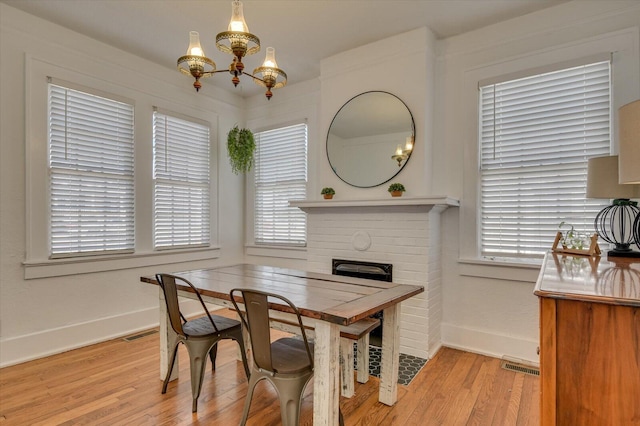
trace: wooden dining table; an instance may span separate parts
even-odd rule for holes
[[[387,405],[394,405],[397,400],[397,388],[399,361],[400,302],[425,291],[422,286],[408,285],[262,265],[240,264],[207,269],[190,270],[172,273],[188,280],[197,288],[206,302],[232,307],[229,292],[235,288],[245,288],[275,293],[290,299],[299,310],[305,326],[313,327],[315,333],[313,399],[313,413],[314,425],[338,425],[340,388],[339,364],[340,326],[350,325],[379,311],[383,311],[383,323],[381,357],[381,371],[379,385],[379,401]],[[160,367],[161,379],[166,373],[170,351],[169,344],[172,331],[167,321],[166,306],[163,293],[160,288],[160,350],[161,354]],[[292,313],[288,306],[275,303],[270,315],[289,321]],[[194,294],[188,286],[179,286],[179,294],[184,297],[195,298]],[[142,276],[142,282],[158,285],[155,276]]]

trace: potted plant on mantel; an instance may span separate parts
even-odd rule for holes
[[[335,194],[335,190],[333,188],[329,187],[326,187],[321,190],[321,195],[323,195],[324,199],[332,199],[334,194]]]
[[[242,173],[246,173],[251,170],[255,148],[254,134],[248,129],[244,128],[240,129],[236,124],[228,133],[227,146],[228,155],[232,169],[235,174]]]
[[[393,197],[397,197],[402,196],[402,193],[405,192],[405,187],[400,183],[393,183],[389,186],[388,191]]]

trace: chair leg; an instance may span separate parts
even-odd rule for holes
[[[259,373],[254,371],[254,374],[249,375],[249,380],[247,393],[243,410],[243,415],[239,426],[245,426],[248,418],[249,413],[253,395],[254,389],[257,383],[266,377],[260,375]]]
[[[249,369],[247,357],[246,352],[246,348],[244,344],[244,340],[241,330],[236,337],[235,335],[232,339],[236,340],[240,348],[241,355],[244,368],[247,379],[249,379],[250,375],[250,369]]]
[[[214,373],[216,369],[215,364],[217,356],[217,343],[213,345],[213,346],[209,352],[210,359],[212,364],[212,370]]]
[[[193,403],[192,404],[192,412],[197,412],[197,400],[200,394],[202,384],[204,376],[207,354],[212,347],[211,342],[206,340],[200,341],[193,340],[191,341],[187,341],[186,345],[189,352],[190,362],[191,382]]]
[[[178,341],[173,345],[173,349],[169,362],[166,376],[163,382],[162,392],[160,393],[165,394],[168,386],[169,380],[170,379],[175,362],[178,348],[179,341]]]
[[[307,375],[309,376],[292,379],[276,379],[274,384],[278,390],[281,408],[282,426],[298,426],[303,393],[306,386],[312,375],[312,374]]]

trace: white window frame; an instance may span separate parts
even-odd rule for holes
[[[48,114],[49,192],[49,247],[51,259],[129,253],[134,251],[135,228],[134,161],[134,122],[135,110],[132,102],[112,95],[51,78],[47,80],[49,107]],[[130,129],[121,127],[122,135],[102,132],[103,128],[92,129],[73,120],[80,114],[91,115],[97,119],[96,111],[89,107],[89,103],[108,106],[112,124],[126,124],[117,117],[128,118],[125,111],[129,110]],[[99,181],[103,182],[98,191],[104,192],[103,185],[108,181],[112,191],[119,191],[110,198],[96,198],[87,194],[86,190]],[[95,138],[104,138],[109,147],[118,147],[101,153]],[[118,224],[118,234],[99,232],[114,222]],[[85,101],[67,105],[67,98],[83,99]],[[96,215],[95,202],[99,203],[106,208]],[[54,194],[66,201],[56,204]],[[116,202],[120,207],[118,211],[109,210]],[[83,238],[88,232],[92,235],[92,242]],[[118,244],[117,248],[108,249],[108,245]],[[104,162],[102,158],[111,158],[111,162]],[[67,231],[72,223],[74,227],[72,232]],[[70,222],[69,218],[75,218],[77,222]],[[55,213],[58,208],[65,213]],[[92,154],[84,155],[89,149]],[[128,211],[128,216],[121,216]],[[92,206],[88,205],[90,198]]]
[[[253,199],[254,213],[253,240],[255,245],[261,247],[266,247],[299,248],[306,247],[306,218],[303,212],[294,207],[284,207],[286,211],[290,211],[304,222],[304,240],[297,243],[284,241],[279,242],[266,240],[267,241],[258,241],[257,236],[258,231],[256,224],[258,220],[257,196],[256,189],[258,187],[256,175],[260,160],[260,134],[262,133],[275,131],[295,126],[304,126],[305,136],[305,145],[303,149],[297,148],[297,155],[304,155],[305,159],[303,180],[296,183],[296,185],[304,187],[303,192],[296,194],[291,194],[291,198],[282,200],[278,203],[281,207],[287,204],[290,199],[306,199],[307,194],[308,174],[308,124],[305,122],[299,122],[280,126],[255,132],[256,142],[256,155],[254,159],[253,178],[253,189],[254,201]],[[286,150],[285,146],[281,147]]]
[[[612,120],[613,136],[611,152],[617,153],[617,126],[613,125],[617,120],[617,109],[637,97],[639,88],[635,85],[631,87],[616,83],[623,81],[632,81],[640,72],[638,49],[638,30],[634,28],[618,31],[576,42],[570,43],[469,69],[464,74],[464,86],[460,102],[459,117],[478,117],[478,87],[480,82],[533,72],[538,73],[558,68],[559,64],[566,64],[572,61],[580,61],[597,56],[612,55],[612,106],[613,116]],[[479,240],[479,204],[480,200],[478,184],[478,122],[472,118],[473,122],[469,122],[464,129],[465,144],[463,194],[460,207],[459,229],[459,253],[460,275],[531,281],[541,263],[540,259],[495,258],[489,259],[480,256]],[[524,269],[531,272],[523,275]]]
[[[559,224],[563,222],[576,226],[576,231],[589,235],[593,233],[593,217],[607,205],[606,201],[585,198],[588,158],[610,154],[612,128],[610,59],[608,55],[602,58],[589,58],[578,64],[559,64],[559,69],[525,76],[508,77],[499,81],[481,82],[479,86],[480,108],[478,142],[480,146],[478,174],[480,185],[479,243],[482,257],[541,258],[552,244]],[[582,181],[582,185],[555,190],[556,185],[561,186],[566,179],[570,181]],[[568,81],[573,82],[569,92],[558,93],[558,87]],[[542,191],[540,187],[543,181],[554,182]],[[572,158],[564,158],[563,152],[569,152]],[[574,210],[575,205],[582,205],[578,210]],[[598,122],[597,132],[592,128]],[[599,126],[604,120],[608,124]]]
[[[71,69],[57,62],[55,58],[41,58],[25,53],[25,79],[26,207],[26,251],[23,263],[25,280],[31,279],[91,273],[187,262],[212,260],[220,257],[218,218],[218,155],[217,143],[218,115],[213,105],[192,105],[192,94],[169,86],[164,86],[156,91],[138,89],[129,85],[130,79],[120,76],[122,70],[116,65],[105,63],[93,73],[77,69]],[[48,108],[48,77],[88,88],[95,92],[109,94],[118,98],[127,100],[135,106],[135,162],[134,166],[135,186],[135,253],[89,256],[78,258],[49,259],[49,195],[47,126]],[[211,123],[211,207],[210,243],[209,247],[157,251],[153,249],[153,193],[152,114],[154,105]],[[92,65],[89,61],[81,65],[88,67]]]
[[[154,108],[153,118],[154,170],[154,250],[168,250],[210,246],[211,240],[211,150],[211,128],[210,123],[180,114]],[[193,132],[197,129],[201,131],[206,130],[206,140],[189,141],[184,145],[180,145],[179,152],[187,155],[183,158],[169,158],[170,149],[167,144],[176,137],[160,139],[156,140],[156,117],[161,115],[165,125],[164,132],[171,130],[166,120],[171,120],[173,128],[187,122]],[[161,220],[162,215],[167,212],[176,222],[169,224]],[[161,231],[172,234],[162,238],[157,234]],[[167,191],[167,187],[182,188],[181,191]],[[184,162],[175,169],[170,167],[180,160]],[[185,233],[179,229],[197,227]],[[160,198],[158,190],[161,186],[165,188]],[[167,173],[162,172],[160,163],[164,164]],[[181,128],[177,131],[188,132],[188,129]],[[202,149],[206,149],[206,158],[202,157],[204,153]],[[206,176],[201,175],[206,169]]]

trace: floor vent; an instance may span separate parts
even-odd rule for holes
[[[532,366],[520,364],[508,361],[502,361],[501,367],[506,370],[537,376],[540,376],[540,372],[539,368]]]
[[[148,336],[153,334],[158,333],[158,330],[150,330],[141,333],[129,336],[123,338],[123,340],[129,342]]]

